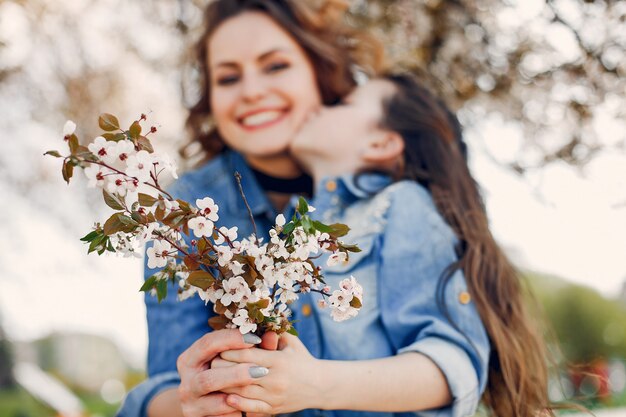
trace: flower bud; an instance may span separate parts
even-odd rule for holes
[[[65,138],[67,138],[73,134],[74,134],[76,128],[76,124],[73,121],[69,120],[67,120],[63,128],[63,134]]]

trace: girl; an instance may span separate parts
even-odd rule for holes
[[[276,216],[285,206],[293,194],[311,194],[312,184],[287,151],[288,145],[308,114],[321,106],[335,103],[355,87],[352,71],[354,67],[374,71],[380,59],[379,46],[364,35],[347,27],[341,19],[345,3],[339,0],[215,0],[207,8],[204,31],[197,45],[198,67],[200,71],[202,95],[190,112],[188,122],[195,145],[200,144],[209,160],[183,177],[169,189],[171,194],[188,201],[211,195],[220,206],[220,223],[238,227],[240,236],[252,234],[252,228],[232,173],[239,171],[243,178],[243,187],[260,231],[269,230]],[[118,414],[123,417],[196,416],[242,414],[225,403],[225,396],[202,381],[218,379],[207,364],[216,353],[231,348],[249,346],[237,333],[211,334],[206,320],[214,313],[199,299],[191,299],[181,303],[176,300],[176,290],[170,290],[170,296],[159,305],[154,298],[146,297],[149,344],[147,369],[149,378],[130,392]],[[155,272],[146,267],[146,278]],[[191,360],[178,360],[182,353]]]
[[[278,352],[253,348],[223,352],[220,357],[228,362],[255,364],[269,370],[267,375],[241,387],[225,389],[228,404],[244,412],[281,413],[307,409],[336,410],[321,414],[335,417],[415,412],[421,416],[473,416],[481,397],[489,415],[504,417],[534,417],[548,411],[546,359],[543,342],[527,315],[518,277],[489,232],[484,207],[465,160],[465,148],[456,119],[410,76],[394,76],[374,80],[349,95],[340,106],[323,109],[306,124],[290,146],[295,156],[315,180],[315,213],[328,222],[341,221],[354,228],[345,240],[355,242],[363,249],[346,265],[325,268],[330,286],[353,274],[363,286],[363,310],[351,321],[335,323],[320,311],[321,307],[303,300],[298,323],[301,340],[286,334],[281,338]],[[216,360],[214,366],[230,365]],[[363,410],[358,413],[337,410]]]

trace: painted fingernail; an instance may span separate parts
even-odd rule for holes
[[[254,366],[249,368],[249,373],[252,378],[259,378],[265,376],[269,373],[269,369],[265,367],[259,366]]]
[[[252,333],[248,333],[243,335],[243,339],[245,343],[250,344],[257,344],[261,343],[262,340],[259,337]]]

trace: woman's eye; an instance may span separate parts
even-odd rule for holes
[[[278,62],[270,64],[266,67],[266,71],[270,73],[277,72],[289,68],[290,64],[282,62]]]
[[[230,75],[226,76],[223,76],[217,77],[216,82],[217,85],[224,86],[230,85],[236,83],[239,79],[240,78],[236,75]]]

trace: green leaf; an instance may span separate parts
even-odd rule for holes
[[[189,284],[202,289],[203,290],[207,290],[215,282],[215,278],[210,272],[206,271],[199,270],[191,272],[187,280]]]
[[[104,114],[100,115],[99,120],[99,125],[102,130],[109,132],[115,131],[120,129],[118,119],[114,116],[105,112]]]
[[[115,210],[124,210],[125,208],[117,198],[117,197],[109,193],[105,190],[103,190],[103,195],[105,203],[110,207]]]
[[[62,171],[63,179],[69,184],[70,180],[73,175],[73,170],[74,166],[72,162],[67,160],[63,162]]]
[[[302,221],[302,226],[304,230],[307,234],[313,234],[314,232],[314,228],[310,218],[307,216],[303,216]]]
[[[289,235],[295,229],[296,225],[296,223],[292,221],[293,222],[291,222],[284,226],[283,231],[283,232],[285,235]]]
[[[90,253],[94,251],[99,251],[101,250],[101,246],[104,246],[103,243],[107,237],[103,234],[91,241],[90,245],[88,249],[88,253]]]
[[[119,218],[123,216],[123,213],[118,212],[113,214],[105,223],[103,227],[104,235],[109,236],[123,230],[125,228],[125,224]]]
[[[140,289],[140,291],[145,292],[150,291],[155,286],[157,279],[156,275],[153,275],[148,278],[145,281]]]
[[[319,221],[314,220],[312,223],[313,223],[313,227],[317,230],[323,233],[329,233],[329,234],[333,232],[333,229],[329,226]]]
[[[130,137],[133,139],[137,139],[141,133],[141,131],[142,129],[140,123],[136,121],[130,126],[129,131]]]
[[[352,245],[348,244],[343,244],[343,243],[339,245],[339,246],[349,252],[352,252],[357,253],[363,251],[355,244]]]
[[[336,223],[329,226],[332,230],[329,234],[334,237],[336,238],[344,236],[350,231],[350,229],[347,225],[339,223]]]
[[[302,197],[300,195],[298,202],[297,208],[297,212],[301,215],[305,215],[307,213],[309,209],[307,201]]]
[[[126,215],[120,215],[119,218],[120,222],[126,226],[131,226],[135,227],[140,225],[139,223],[130,217]]]
[[[140,150],[144,150],[148,152],[149,153],[153,153],[154,151],[153,147],[150,141],[144,136],[140,136],[137,140],[137,144]]]
[[[112,252],[115,252],[114,247],[113,249],[112,245],[108,236],[105,236],[98,248],[96,248],[98,255],[102,255],[110,246]]]
[[[297,337],[298,335],[299,337],[299,335],[296,329],[294,329],[296,328],[292,326],[287,330],[287,334],[288,333]]]
[[[105,133],[101,135],[103,137],[108,141],[118,142],[126,139],[126,135],[123,133]]]
[[[354,296],[350,302],[350,306],[357,309],[362,307],[362,304],[360,299]]]
[[[94,240],[95,238],[101,234],[101,231],[98,231],[94,230],[86,235],[82,238],[79,240],[85,242],[90,242]]]
[[[195,270],[199,268],[200,264],[197,260],[197,254],[191,254],[184,257],[183,261],[186,267],[191,270]]]
[[[68,142],[71,154],[76,154],[80,145],[79,144],[77,136],[74,134],[72,134],[69,138]]]
[[[208,323],[213,330],[219,330],[224,329],[229,322],[229,321],[226,317],[219,315],[211,317],[208,321]]]
[[[148,194],[143,193],[139,193],[138,196],[138,200],[140,205],[146,207],[152,207],[158,200],[158,199]]]
[[[138,224],[144,222],[144,219],[140,213],[136,211],[133,211],[131,214],[131,218]]]
[[[164,299],[166,298],[167,294],[167,286],[168,282],[166,279],[162,279],[157,281],[156,286],[157,295],[157,299],[159,303]]]
[[[44,153],[44,155],[50,155],[58,158],[63,156],[59,153],[59,152],[55,150],[51,150]]]

